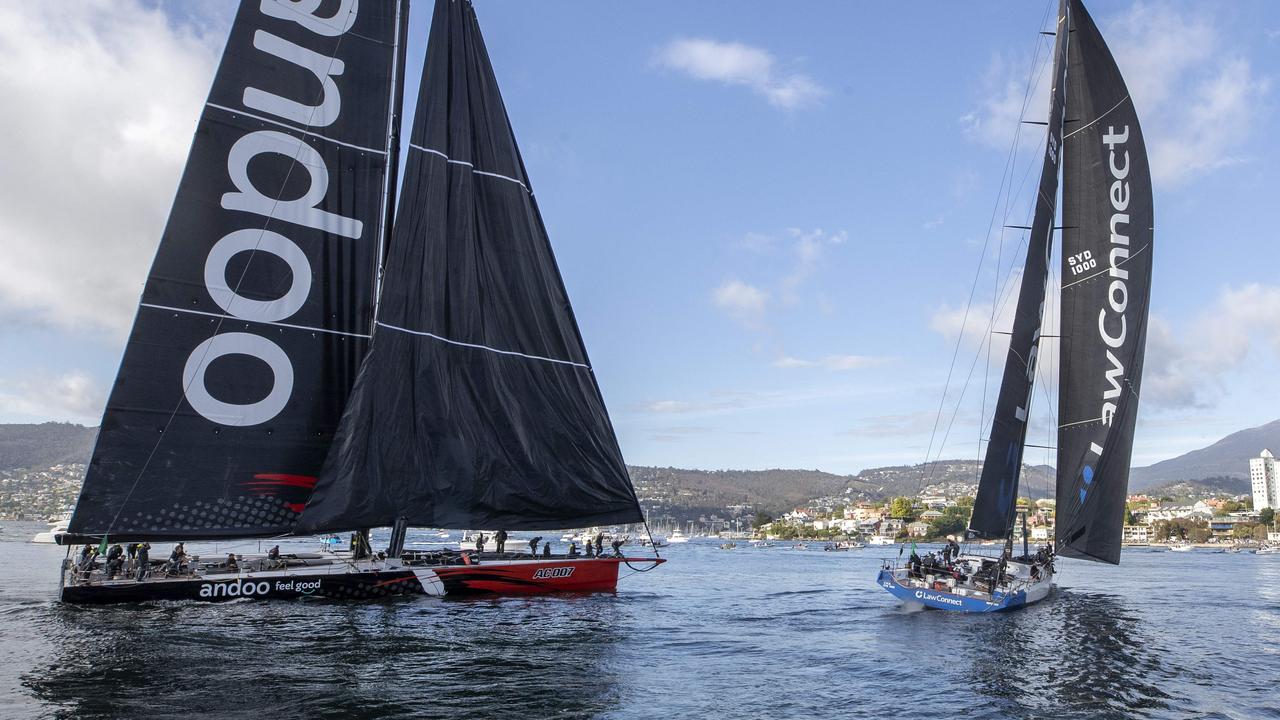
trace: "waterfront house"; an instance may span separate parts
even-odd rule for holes
[[[1145,545],[1151,542],[1152,531],[1150,526],[1146,525],[1124,525],[1122,532],[1122,544],[1131,545]]]

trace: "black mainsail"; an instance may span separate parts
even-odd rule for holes
[[[1004,539],[1009,535],[1015,520],[1016,501],[1030,406],[1033,393],[1047,285],[1056,210],[1061,141],[1066,100],[1067,50],[1071,38],[1066,31],[1067,0],[1061,0],[1052,71],[1052,87],[1045,153],[1010,340],[970,526],[972,536],[990,539]]]
[[[324,471],[296,529],[301,533],[401,524],[428,527],[534,529],[640,522],[643,518],[570,305],[514,137],[471,3],[437,0],[397,217],[389,249],[378,312],[376,339],[362,367]]]
[[[324,4],[253,0],[241,4],[196,133],[175,201],[148,279],[65,542],[111,535],[112,539],[250,537],[290,531],[318,476],[372,332],[376,269],[396,162],[391,130],[398,114],[401,39],[407,18],[405,3],[344,0]]]
[[[1077,121],[1064,136],[1064,222],[1062,280],[1062,343],[1059,412],[1056,538],[1060,554],[1118,564],[1147,326],[1150,289],[1154,217],[1150,171],[1140,125],[1127,87],[1100,32],[1079,0],[1070,0],[1072,25],[1067,101]]]

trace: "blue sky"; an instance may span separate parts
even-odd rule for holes
[[[930,457],[975,457],[1003,352],[998,342],[988,370],[984,345],[997,280],[1006,281],[1020,237],[987,233],[992,216],[1024,225],[1039,135],[1027,125],[1006,191],[1003,174],[1029,76],[1048,52],[1046,2],[935,3],[597,2],[477,0],[476,7],[515,130],[626,457],[632,463],[707,468],[802,467],[842,472],[925,459],[956,342],[958,379],[982,353],[962,402],[955,381],[942,404],[949,442]],[[0,71],[0,90],[16,110],[0,118],[0,136],[11,139],[0,178],[0,422],[97,421],[234,6],[230,3],[98,2],[0,9],[0,47],[12,61]],[[1192,2],[1097,0],[1089,5],[1116,53],[1142,118],[1155,172],[1157,217],[1153,319],[1134,464],[1160,460],[1280,415],[1280,290],[1273,211],[1280,173],[1275,68],[1280,67],[1280,5],[1260,0],[1210,6]],[[421,65],[432,3],[417,2],[411,18],[409,99]],[[1033,437],[1049,440],[1051,382],[1033,405]],[[1039,121],[1047,110],[1047,87],[1040,83],[1025,115]],[[960,321],[976,271],[979,291],[962,338]]]

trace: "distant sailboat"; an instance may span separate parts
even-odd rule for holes
[[[470,1],[437,0],[398,209],[395,200],[408,2],[245,0],[240,6],[149,278],[74,515],[60,543],[86,543],[83,563],[63,563],[62,600],[89,603],[163,599],[294,598],[315,595],[347,599],[423,593],[613,591],[624,557],[563,556],[514,559],[482,553],[404,551],[407,527],[541,529],[644,522],[549,243]],[[219,558],[108,579],[88,548],[99,543],[225,539],[322,534],[355,530],[350,552]],[[367,528],[393,527],[386,553],[370,552]]]
[[[1153,236],[1152,189],[1143,136],[1130,95],[1109,50],[1081,0],[1059,0],[1046,147],[1010,344],[969,530],[971,537],[1005,542],[1005,552],[999,559],[961,555],[953,570],[917,573],[890,565],[882,569],[877,582],[898,598],[936,608],[972,612],[1002,611],[1035,602],[1049,595],[1055,569],[1053,552],[1028,554],[1024,519],[1022,556],[1012,555],[1017,496],[1049,274],[1059,173],[1062,177],[1061,362],[1059,381],[1056,511],[1056,554],[1111,563],[1119,563],[1128,476],[1146,336]]]

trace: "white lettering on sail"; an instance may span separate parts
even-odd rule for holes
[[[342,0],[336,12],[331,17],[319,17],[315,15],[323,0],[262,0],[260,9],[263,14],[279,19],[292,21],[317,34],[332,37],[345,33],[353,26],[358,12],[359,0]]]
[[[1110,369],[1105,370],[1104,375],[1110,387],[1103,392],[1103,399],[1114,399],[1119,397],[1121,393],[1121,387],[1120,378],[1123,377],[1124,369],[1120,362],[1110,350],[1106,350],[1106,357],[1110,364]]]
[[[228,155],[228,169],[232,182],[239,191],[222,195],[221,205],[224,209],[244,211],[358,240],[362,233],[363,225],[361,221],[321,210],[318,206],[324,200],[329,184],[329,170],[318,152],[299,138],[277,131],[260,130],[246,135],[235,143]],[[253,184],[248,173],[249,162],[256,156],[265,153],[280,154],[294,161],[308,172],[310,181],[308,189],[301,197],[290,200],[271,197],[260,192]]]
[[[258,130],[240,137],[228,151],[227,168],[235,191],[221,195],[221,207],[357,240],[364,230],[361,220],[322,210],[332,176],[323,156],[305,141],[280,131]],[[290,358],[277,343],[248,331],[217,334],[194,347],[183,369],[184,394],[193,409],[211,422],[234,426],[253,426],[273,420],[292,398],[295,375]],[[251,227],[230,232],[215,243],[205,261],[204,282],[212,300],[232,317],[250,321],[277,322],[297,314],[305,305],[312,289],[313,273],[307,254],[292,240],[267,228],[260,220],[250,220]],[[254,48],[312,73],[319,82],[320,95],[306,94],[316,105],[246,86],[242,94],[244,106],[310,127],[325,127],[337,122],[342,109],[341,94],[336,80],[347,69],[341,58],[324,55],[259,28],[253,35]],[[216,398],[206,385],[206,371],[215,360],[230,355],[243,355],[263,361],[272,374],[271,387],[264,398],[249,403],[232,403]],[[293,276],[288,290],[273,301],[248,298],[238,283],[227,283],[227,265],[237,253],[259,251],[275,255],[288,265]],[[336,37],[353,28],[359,5],[358,0],[339,0],[333,15],[317,16],[324,0],[260,0],[261,14],[294,23],[319,36]],[[249,164],[263,154],[279,155],[306,172],[307,190],[297,198],[274,197],[263,192],[249,177]]]
[[[231,332],[216,335],[199,344],[189,357],[183,372],[183,385],[188,402],[202,416],[216,423],[231,426],[252,426],[268,421],[277,415],[289,401],[294,383],[294,372],[289,358],[279,346],[266,338],[246,332]],[[243,355],[256,358],[267,364],[273,374],[272,388],[264,398],[252,403],[241,404],[227,403],[212,396],[205,384],[206,371],[215,360],[228,355]]]
[[[204,276],[205,284],[213,300],[228,313],[240,319],[269,322],[276,322],[291,316],[304,306],[311,289],[312,269],[305,253],[290,239],[269,230],[242,229],[224,236],[212,248],[206,261]],[[247,298],[228,285],[226,278],[226,266],[237,253],[252,251],[270,253],[285,261],[291,270],[292,280],[288,291],[278,299],[266,301]]]
[[[252,87],[246,88],[243,94],[243,105],[307,126],[322,127],[330,125],[338,118],[341,110],[341,96],[332,77],[342,75],[345,70],[345,64],[337,58],[331,58],[302,47],[263,30],[258,30],[254,36],[254,47],[307,70],[314,74],[321,86],[320,101],[318,105],[309,105]]]
[[[1113,181],[1109,188],[1109,198],[1113,211],[1109,222],[1111,247],[1108,274],[1112,279],[1107,291],[1107,307],[1099,309],[1098,324],[1099,335],[1108,349],[1105,354],[1110,367],[1103,368],[1106,385],[1102,393],[1101,419],[1104,425],[1110,426],[1117,410],[1117,401],[1121,395],[1126,368],[1112,351],[1124,345],[1127,335],[1128,271],[1120,266],[1129,258],[1127,228],[1129,221],[1128,208],[1130,200],[1129,186],[1126,181],[1129,171],[1129,157],[1126,149],[1119,154],[1124,163],[1118,164],[1116,146],[1126,143],[1130,134],[1127,125],[1118,134],[1111,125],[1102,140],[1109,150],[1108,165]],[[1094,443],[1090,446],[1095,454],[1101,455],[1102,447]],[[1108,310],[1118,316],[1118,322],[1108,320]]]

